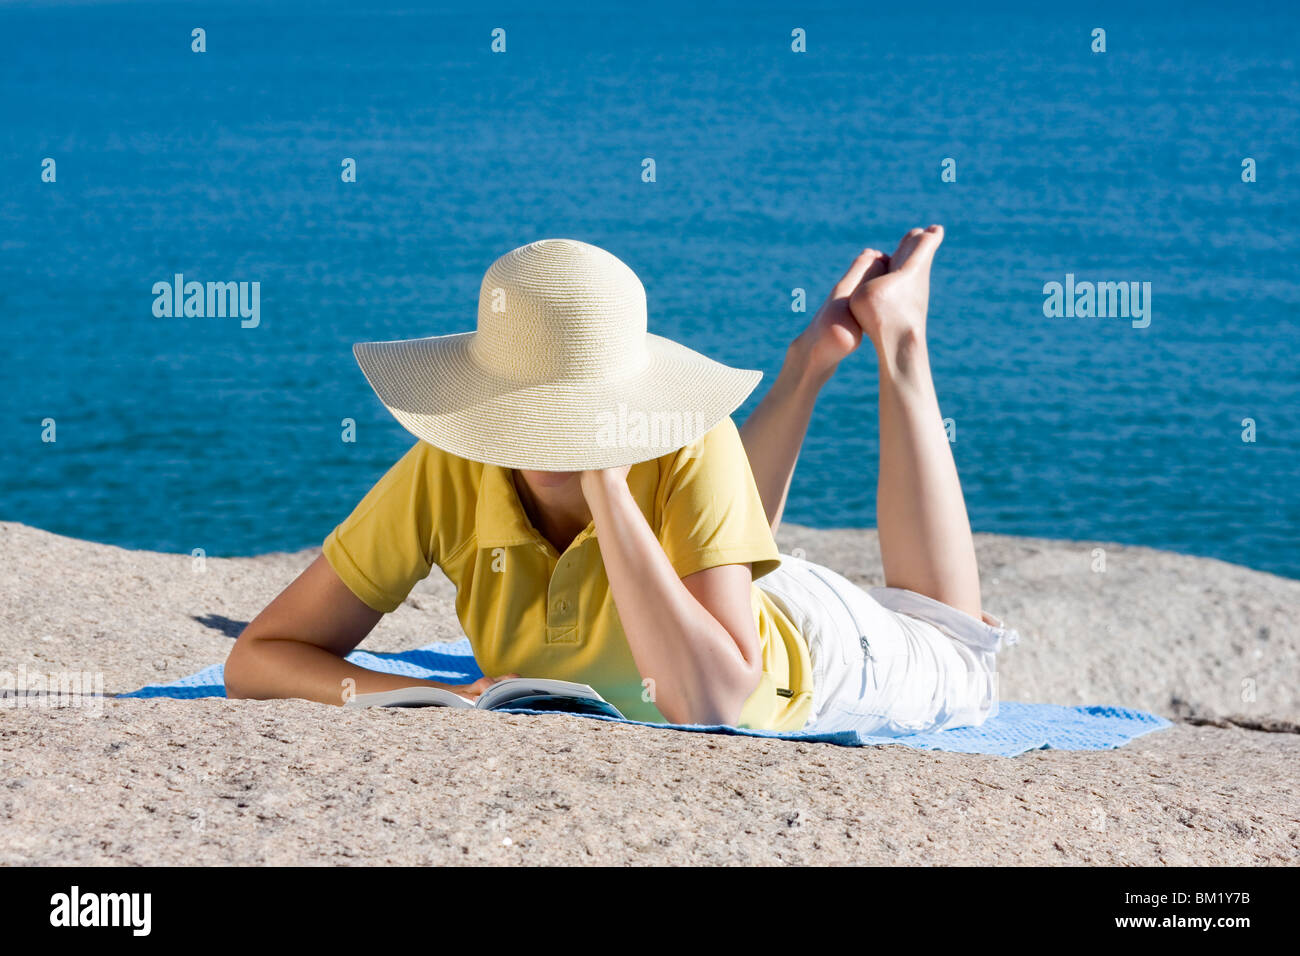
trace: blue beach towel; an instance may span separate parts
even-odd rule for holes
[[[1001,702],[998,714],[977,728],[963,728],[898,737],[869,736],[853,731],[818,732],[814,731],[781,732],[741,729],[728,726],[657,724],[595,716],[587,718],[693,732],[716,733],[855,746],[895,744],[921,749],[976,754],[1014,756],[1036,749],[1099,750],[1116,748],[1143,734],[1170,726],[1170,722],[1159,716],[1127,708],[1093,706],[1083,707]],[[357,650],[346,657],[353,663],[372,670],[456,684],[473,682],[483,675],[474,660],[468,639],[452,643],[436,643],[395,654],[378,654]],[[225,696],[222,665],[215,665],[165,685],[150,685],[120,697],[189,699]]]

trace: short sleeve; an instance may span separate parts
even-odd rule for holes
[[[696,441],[661,461],[666,471],[660,483],[662,522],[658,536],[667,556],[680,577],[723,564],[751,563],[755,580],[777,568],[781,561],[738,431],[729,416]]]
[[[456,459],[426,443],[418,442],[374,485],[347,519],[337,526],[323,544],[323,555],[347,587],[367,606],[387,614],[400,606],[414,586],[450,553],[463,535],[461,515],[467,509],[454,500],[464,484],[453,474]]]

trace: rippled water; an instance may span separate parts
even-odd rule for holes
[[[864,13],[758,3],[720,12],[664,1],[594,17],[575,4],[456,11],[364,5],[128,4],[0,7],[0,307],[0,518],[127,546],[239,555],[316,544],[410,441],[376,401],[350,357],[351,342],[470,329],[482,270],[501,252],[541,236],[576,236],[610,249],[636,269],[648,288],[652,327],[726,362],[776,372],[786,342],[807,318],[790,312],[792,288],[817,301],[862,245],[891,244],[909,225],[946,223],[932,300],[932,348],[944,414],[956,422],[956,453],[976,530],[1079,539],[1111,539],[1208,555],[1300,577],[1300,294],[1297,290],[1300,133],[1294,11],[1178,5],[1136,12],[1128,4],[1086,15],[987,5],[978,17],[928,5]],[[874,525],[876,441],[874,364],[866,354],[843,368],[822,399],[794,486],[789,519],[819,526]],[[193,279],[261,282],[261,325],[250,330],[231,319],[155,319],[151,286],[179,271]],[[1122,319],[1044,317],[1042,285],[1065,278],[1151,282],[1152,322],[1143,330]],[[489,52],[491,28],[507,29],[507,53]],[[190,29],[206,28],[208,53],[190,52]],[[358,182],[340,182],[341,158],[357,159]],[[1090,52],[1090,30],[1107,29],[1107,53]],[[792,28],[807,30],[808,53],[790,52]],[[356,444],[339,440],[344,417],[358,421]],[[57,182],[40,182],[42,158],[57,160]],[[1244,157],[1257,160],[1258,182],[1240,181]],[[657,160],[657,183],[640,181],[645,156]],[[41,442],[43,419],[57,421],[57,443]],[[941,183],[940,164],[955,158],[957,182]],[[1256,442],[1241,441],[1245,418],[1255,420]]]

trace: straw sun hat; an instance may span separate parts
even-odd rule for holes
[[[498,466],[541,471],[573,471],[630,465],[676,451],[695,440],[736,409],[757,384],[762,372],[729,368],[666,338],[647,333],[646,293],[635,273],[619,259],[600,248],[571,239],[545,239],[517,248],[492,263],[481,284],[476,332],[354,345],[356,359],[383,404],[413,435],[456,456]]]

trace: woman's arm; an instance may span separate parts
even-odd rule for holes
[[[627,467],[582,473],[582,487],[595,523],[601,554],[621,623],[640,674],[650,681],[654,702],[665,718],[674,723],[736,724],[744,704],[761,679],[761,648],[751,605],[752,572],[748,564],[722,565],[679,578],[627,486]]]
[[[358,599],[321,555],[243,630],[225,664],[225,683],[228,697],[263,699],[294,697],[342,706],[346,689],[357,695],[419,685],[442,687],[474,699],[495,681],[485,677],[471,685],[452,685],[367,670],[342,659],[367,636],[383,615]],[[356,683],[350,687],[344,683],[350,678]]]

